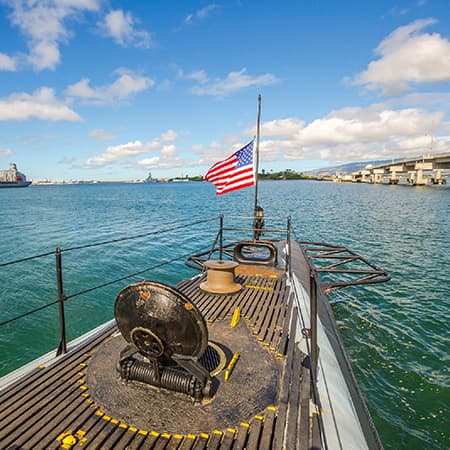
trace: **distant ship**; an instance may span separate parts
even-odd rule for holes
[[[157,182],[159,180],[152,178],[151,172],[150,171],[148,177],[143,181],[147,183]]]
[[[24,187],[28,187],[32,182],[26,180],[26,175],[18,171],[15,163],[11,163],[9,170],[0,171],[0,188]]]

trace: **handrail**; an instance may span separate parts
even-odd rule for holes
[[[185,263],[189,267],[197,270],[204,271],[205,269],[203,263],[209,259],[215,252],[219,252],[219,260],[223,259],[224,253],[231,257],[231,255],[226,253],[226,249],[234,245],[235,243],[235,239],[224,245],[224,231],[232,232],[237,231],[241,232],[245,231],[250,232],[254,235],[255,231],[261,232],[261,228],[255,227],[243,227],[224,226],[223,215],[219,216],[219,230],[213,243],[210,249],[202,253],[191,254]],[[290,228],[291,224],[289,215],[286,227],[282,229],[280,228],[264,228],[263,233],[286,234],[287,239],[290,239]],[[256,216],[227,216],[227,218],[242,219],[251,219],[253,220],[257,218]],[[286,260],[286,272],[289,268],[289,264]],[[216,249],[216,245],[219,240],[219,247]],[[267,220],[267,215],[263,217]],[[281,220],[278,216],[276,219]],[[289,258],[290,256],[290,249],[289,251]]]
[[[308,266],[309,282],[309,313],[310,320],[309,327],[301,330],[304,335],[308,337],[306,341],[307,351],[310,358],[310,367],[312,392],[312,400],[320,412],[321,408],[321,400],[319,395],[317,382],[319,361],[318,324],[319,316],[323,323],[324,317],[320,314],[332,314],[329,305],[324,307],[323,301],[331,291],[353,285],[384,282],[390,279],[389,274],[375,265],[344,247],[338,247],[323,243],[303,241],[298,238],[294,229],[291,230]],[[345,370],[344,377],[355,406],[357,415],[360,419],[369,447],[382,450],[383,446],[377,432],[366,403],[357,383],[348,358],[344,350],[343,344],[337,330],[333,336],[337,344],[333,351],[338,352],[337,358],[342,370]],[[338,273],[335,268],[355,261],[362,262],[373,269],[373,274],[355,280],[326,283],[321,282],[320,274],[328,272],[334,275]],[[337,256],[342,257],[341,261],[321,268],[316,267],[313,260],[317,255],[311,253],[307,247],[308,244],[316,246],[315,250],[321,251],[319,259],[328,257],[335,260]],[[318,422],[321,436],[323,440],[322,445],[327,449],[326,437],[322,417],[319,413]],[[343,252],[347,252],[351,255],[339,255]],[[296,292],[296,286],[294,282],[292,287]],[[334,417],[333,408],[330,409]],[[319,305],[321,311],[319,315]]]
[[[23,258],[16,260],[11,261],[4,263],[0,263],[0,267],[3,267],[11,265],[36,259],[52,255],[56,252],[52,251],[50,252],[48,252]]]
[[[167,234],[171,232],[183,229],[196,225],[207,223],[217,219],[217,217],[213,217],[171,227],[110,240],[65,248],[61,248],[57,247],[55,251],[47,252],[3,263],[0,263],[0,268],[17,264],[48,256],[55,255],[56,261],[56,281],[58,293],[58,299],[0,322],[0,327],[31,315],[57,304],[59,305],[59,314],[60,342],[57,351],[57,356],[66,352],[66,331],[64,307],[64,303],[68,300],[131,278],[172,263],[186,258],[193,252],[186,253],[135,272],[83,290],[70,295],[65,294],[63,288],[62,253],[66,253],[78,250],[101,246],[126,241],[139,239],[145,237],[161,234]],[[196,250],[199,252],[203,251],[205,247]]]
[[[174,226],[170,228],[165,229],[161,232],[160,230],[151,232],[144,233],[128,237],[119,238],[101,242],[96,243],[77,246],[65,249],[61,249],[62,252],[66,252],[76,250],[83,249],[114,243],[120,242],[128,240],[132,240],[153,235],[154,235],[175,231],[195,225],[212,221],[218,219],[215,217],[213,218],[205,219],[185,224]]]

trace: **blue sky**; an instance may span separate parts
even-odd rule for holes
[[[153,176],[203,175],[210,165],[249,141],[255,133],[258,94],[262,95],[261,169],[270,170],[307,170],[347,161],[372,160],[450,151],[450,4],[448,0],[411,0],[364,2],[351,0],[291,1],[245,1],[210,2],[196,1],[0,0],[0,168],[7,168],[12,161],[33,180],[127,180],[146,177],[150,170]]]

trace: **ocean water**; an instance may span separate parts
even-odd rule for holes
[[[390,283],[342,290],[332,295],[333,309],[358,381],[365,396],[384,445],[388,449],[441,449],[449,447],[449,385],[450,223],[450,186],[414,188],[408,187],[302,181],[265,181],[260,183],[260,203],[265,208],[267,226],[285,226],[285,216],[291,215],[296,235],[302,239],[323,241],[347,246],[389,271],[392,277]],[[0,264],[34,255],[116,239],[115,243],[62,252],[64,292],[71,297],[65,304],[68,339],[72,339],[113,317],[114,301],[121,288],[140,279],[152,279],[174,284],[196,272],[184,266],[185,255],[208,248],[218,229],[218,215],[223,212],[226,226],[237,215],[249,215],[253,206],[253,189],[246,189],[216,198],[213,187],[207,183],[109,184],[29,187],[25,189],[0,189]],[[55,266],[55,256],[51,254],[40,258],[0,267],[0,322],[55,301],[57,297]],[[0,326],[0,376],[58,345],[58,315],[57,306],[53,305],[22,319]],[[197,224],[176,231],[171,228],[192,222]],[[101,284],[107,286],[85,293],[81,292]],[[138,239],[120,240],[133,235],[142,235]],[[173,259],[178,260],[169,266],[161,263]],[[137,275],[124,280],[115,281],[132,273]],[[148,234],[159,230],[169,230],[162,234]]]

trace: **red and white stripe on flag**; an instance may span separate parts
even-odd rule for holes
[[[256,181],[253,163],[253,152],[254,142],[253,139],[250,143],[243,147],[225,160],[219,161],[210,168],[203,178],[213,183],[216,187],[216,194],[219,195],[223,194],[254,185]]]

